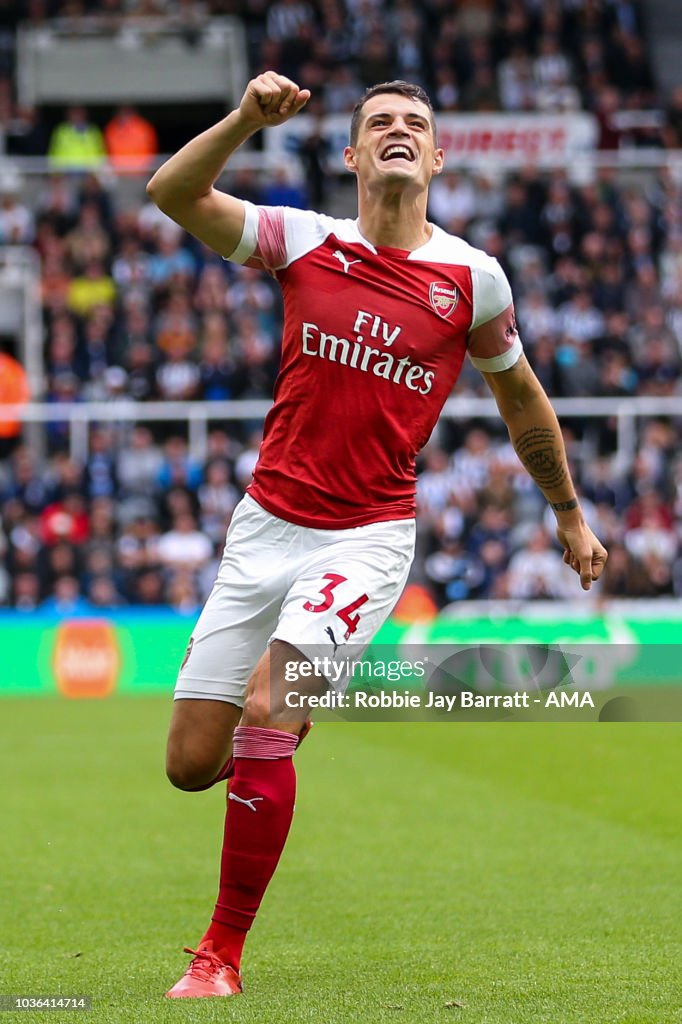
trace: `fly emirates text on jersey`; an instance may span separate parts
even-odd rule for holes
[[[403,329],[399,326],[391,326],[379,316],[370,312],[358,310],[353,328],[356,337],[352,340],[324,332],[318,325],[306,322],[302,323],[302,351],[304,355],[321,358],[368,373],[372,371],[376,375],[424,395],[429,393],[433,384],[435,373],[412,361],[408,356],[399,359],[384,349],[390,347]],[[382,344],[385,348],[375,348],[365,341],[366,335]]]

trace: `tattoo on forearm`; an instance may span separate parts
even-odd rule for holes
[[[523,453],[539,444],[545,446],[556,441],[555,433],[551,428],[533,427],[525,431],[516,438],[515,445],[517,451],[520,457],[523,457]]]
[[[547,489],[557,487],[564,483],[567,478],[567,471],[561,448],[557,446],[557,438],[555,432],[549,428],[535,427],[525,431],[514,440],[514,447],[519,457],[529,473],[541,489]]]
[[[569,511],[574,509],[578,507],[578,500],[575,498],[570,500],[556,503],[550,503],[552,508],[556,511]]]

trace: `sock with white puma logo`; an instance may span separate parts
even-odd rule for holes
[[[202,940],[202,944],[210,941],[222,960],[239,971],[243,945],[284,847],[293,815],[296,781],[292,757],[298,741],[298,735],[271,729],[241,726],[235,730],[233,741],[234,774],[229,791],[221,863],[219,893],[211,924]]]

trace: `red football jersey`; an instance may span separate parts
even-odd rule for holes
[[[264,508],[282,519],[309,527],[329,529],[348,528],[375,522],[415,516],[415,457],[429,437],[458,376],[467,350],[470,332],[511,306],[511,290],[497,261],[435,226],[428,242],[414,251],[374,246],[361,236],[357,222],[282,207],[257,207],[245,202],[245,223],[241,240],[230,260],[269,270],[281,284],[284,302],[284,325],[280,371],[274,388],[274,404],[265,421],[263,441],[249,492]],[[486,341],[487,351],[469,353],[476,366],[492,372],[508,368],[518,359],[522,349],[510,314],[510,329]]]

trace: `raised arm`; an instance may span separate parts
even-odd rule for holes
[[[282,124],[301,110],[310,97],[310,90],[301,90],[296,83],[272,71],[268,71],[249,82],[239,106],[220,122],[194,138],[159,168],[147,185],[147,193],[159,208],[189,232],[221,255],[229,256],[239,244],[244,224],[244,209],[242,201],[214,188],[214,184],[233,152],[259,129]]]
[[[557,536],[564,549],[564,561],[578,573],[583,589],[588,590],[602,573],[607,557],[607,552],[585,522],[570,475],[562,436],[556,415],[545,392],[522,353],[510,368],[494,372],[481,371],[495,398],[501,415],[506,424],[517,455],[552,507],[557,520]],[[494,331],[508,334],[513,318],[512,307],[471,333],[470,348],[489,347]]]

